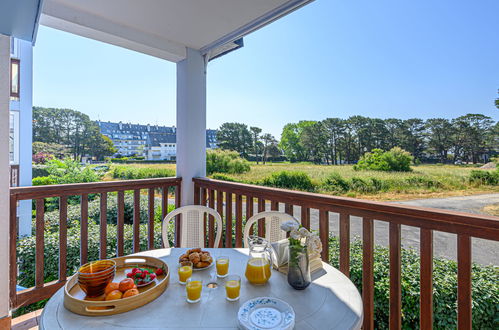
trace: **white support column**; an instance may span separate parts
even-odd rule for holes
[[[8,322],[9,312],[9,214],[9,111],[10,89],[10,37],[0,34],[0,277],[2,280],[0,282],[0,327]]]
[[[206,66],[204,58],[199,51],[187,48],[187,58],[177,64],[177,132],[176,136],[177,140],[177,155],[176,159],[177,177],[182,177],[182,184],[181,205],[189,205],[194,203],[194,187],[192,181],[192,177],[204,177],[206,174]]]

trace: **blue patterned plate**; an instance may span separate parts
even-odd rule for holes
[[[291,306],[285,302],[279,299],[270,297],[258,297],[245,302],[240,308],[238,312],[238,320],[241,328],[247,330],[284,330],[293,329],[295,322],[295,313]]]

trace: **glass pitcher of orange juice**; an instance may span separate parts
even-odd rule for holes
[[[254,236],[250,236],[249,241],[249,258],[246,266],[246,270],[245,275],[248,281],[253,284],[258,285],[263,285],[267,283],[271,276],[271,267],[273,263],[272,251],[269,243],[264,239],[260,237]]]

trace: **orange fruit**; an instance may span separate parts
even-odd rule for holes
[[[134,280],[130,278],[125,278],[127,279],[123,279],[119,284],[119,290],[122,292],[124,292],[130,289],[133,289],[135,285]]]
[[[122,292],[119,290],[113,290],[107,294],[105,299],[106,301],[110,300],[114,300],[121,299],[122,297]]]
[[[122,298],[125,298],[133,296],[140,294],[139,293],[138,289],[134,288],[128,290],[124,293]]]
[[[117,290],[119,290],[119,283],[114,282],[110,282],[106,287],[105,289],[105,293],[106,295],[112,291]]]

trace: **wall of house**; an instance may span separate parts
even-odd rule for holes
[[[0,282],[0,325],[5,323],[2,319],[9,316],[9,215],[9,116],[10,83],[8,77],[10,77],[10,37],[5,36],[0,34],[0,278],[3,278]]]
[[[13,47],[11,47],[11,52],[10,57],[20,59],[20,95],[19,99],[10,101],[10,111],[18,113],[18,134],[15,135],[18,139],[15,144],[15,148],[17,148],[17,160],[20,167],[20,176],[19,178],[20,186],[32,186],[32,98],[33,92],[32,88],[33,54],[31,42],[16,39],[12,39]],[[20,202],[18,211],[19,217],[19,234],[22,236],[31,235],[31,212],[32,204],[30,200]]]

